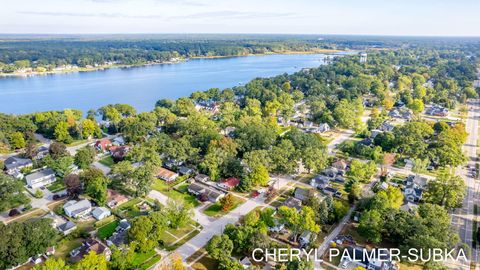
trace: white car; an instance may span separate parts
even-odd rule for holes
[[[341,268],[346,269],[350,262],[351,261],[346,260],[341,264]]]

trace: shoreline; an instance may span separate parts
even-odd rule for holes
[[[57,75],[73,73],[88,72],[100,71],[105,70],[119,68],[131,68],[151,66],[155,65],[172,64],[176,64],[188,61],[192,59],[217,59],[226,58],[241,57],[256,56],[279,55],[296,55],[319,54],[332,54],[342,52],[346,52],[342,50],[324,49],[316,49],[318,50],[304,51],[295,51],[275,52],[271,52],[259,54],[236,55],[226,56],[200,56],[196,57],[184,58],[174,61],[154,62],[140,64],[124,65],[126,64],[110,65],[100,66],[96,67],[84,68],[79,68],[75,69],[54,71],[38,72],[35,71],[22,73],[21,72],[5,73],[0,73],[0,79],[5,78],[24,78],[37,76],[50,75]]]

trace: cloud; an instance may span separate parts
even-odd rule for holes
[[[264,12],[260,12],[238,11],[234,11],[227,10],[223,11],[202,12],[196,13],[179,16],[169,17],[172,18],[179,18],[186,19],[184,18],[199,19],[243,19],[266,18],[294,18],[298,16],[293,13],[286,13]]]
[[[17,13],[22,14],[30,15],[49,16],[56,16],[79,17],[89,17],[112,18],[124,18],[145,19],[151,19],[166,18],[162,15],[132,15],[120,13],[85,13],[63,12],[49,12],[27,11],[20,11]],[[106,0],[95,0],[98,1],[108,1]]]
[[[184,6],[192,6],[196,7],[207,6],[207,4],[196,1],[190,0],[151,0],[154,2],[159,3],[163,3],[179,5]],[[126,2],[132,2],[135,0],[88,0],[92,2],[103,3],[116,3],[121,1]]]

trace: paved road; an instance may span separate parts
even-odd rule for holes
[[[340,144],[345,141],[349,138],[354,134],[354,131],[350,130],[341,130],[338,132],[338,136],[333,139],[329,144],[327,147],[328,151],[329,154],[332,155],[334,154],[334,149]]]
[[[470,172],[464,167],[462,167],[457,169],[456,173],[464,179],[467,187],[466,195],[463,203],[462,208],[456,210],[452,215],[452,225],[457,229],[462,241],[472,248],[472,237],[474,213],[474,205],[478,203],[478,185],[474,178],[470,177]],[[478,128],[479,128],[478,121],[480,117],[480,100],[469,100],[468,104],[469,110],[467,115],[466,128],[468,135],[467,140],[463,148],[464,152],[469,160],[467,164],[472,168],[475,168],[475,161],[477,156]],[[453,269],[470,269],[467,261],[463,265],[458,263],[454,264],[449,264],[449,267]],[[472,258],[478,265],[478,254],[477,250],[472,250]]]

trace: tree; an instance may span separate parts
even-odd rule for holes
[[[221,234],[223,235],[214,235],[209,241],[206,247],[206,249],[210,256],[214,259],[222,261],[229,258],[230,257],[233,250],[233,243],[230,239],[226,234]]]
[[[104,255],[102,254],[98,254],[94,251],[90,251],[87,255],[83,257],[83,259],[78,262],[75,267],[76,270],[106,270],[108,269],[107,265],[107,261]]]
[[[230,193],[220,199],[220,203],[223,212],[227,212],[233,208],[234,206],[234,197]]]
[[[436,204],[443,206],[447,208],[455,208],[460,207],[463,201],[465,194],[466,186],[464,180],[460,176],[456,176],[445,169],[440,171],[436,179],[432,180],[427,183],[426,194],[426,201],[431,203]]]
[[[2,236],[0,239],[0,269],[7,269],[24,263],[32,256],[45,253],[48,247],[53,246],[57,237],[57,232],[51,225],[51,220],[47,219],[32,219],[22,223],[14,222],[7,225],[0,224],[0,235]]]
[[[352,180],[365,183],[369,181],[374,174],[376,173],[377,169],[375,162],[371,161],[367,163],[364,163],[358,160],[354,159],[351,163],[350,165],[350,169],[347,173],[347,177]]]
[[[20,205],[29,203],[30,199],[23,193],[23,186],[22,182],[17,180],[12,177],[2,173],[0,173],[0,211],[3,212],[3,211]]]
[[[295,149],[293,143],[289,140],[284,139],[280,143],[275,146],[273,146],[270,152],[270,158],[272,161],[272,170],[273,172],[286,174],[293,173],[296,165],[297,165],[295,157]]]
[[[88,168],[94,161],[95,160],[96,152],[94,148],[90,146],[86,146],[76,151],[74,159],[75,159],[75,163],[79,168],[84,169]]]
[[[158,239],[151,237],[157,234],[152,234],[154,229],[154,224],[151,218],[147,216],[141,216],[133,219],[131,227],[128,232],[129,239],[136,242],[136,246],[139,251],[143,253],[149,252],[149,251],[153,250],[158,243]]]
[[[132,268],[132,264],[134,259],[135,251],[135,245],[131,243],[128,247],[124,247],[123,249],[118,248],[114,245],[110,246],[110,248],[112,252],[110,260],[108,264],[108,268],[114,270],[127,270]]]
[[[358,227],[358,232],[363,236],[369,241],[373,243],[377,243],[381,242],[382,237],[381,232],[383,226],[383,222],[382,218],[381,213],[376,210],[370,210],[365,212],[360,219],[360,223]]]
[[[69,155],[65,144],[58,142],[52,142],[50,145],[49,149],[49,153],[50,155],[53,159],[57,159],[61,157]]]
[[[81,191],[81,184],[80,177],[76,174],[68,174],[68,175],[64,177],[64,183],[67,189],[67,193],[71,196],[75,197],[79,195]]]
[[[69,143],[73,140],[68,130],[69,128],[69,126],[67,122],[59,122],[55,128],[54,134],[57,141],[65,143]]]
[[[47,156],[42,160],[44,165],[53,169],[57,175],[62,177],[69,174],[71,172],[73,163],[74,163],[74,158],[70,156],[62,156],[55,160],[51,156]]]
[[[418,113],[422,112],[424,109],[424,104],[422,100],[420,99],[414,99],[410,105],[409,103],[409,108],[412,109],[413,112]]]
[[[372,202],[372,208],[377,210],[390,209],[399,209],[402,204],[403,204],[404,198],[402,191],[398,188],[390,186],[386,190],[382,190],[377,193],[374,198]]]
[[[359,199],[361,195],[361,187],[359,183],[357,182],[353,182],[350,188],[350,193],[349,191],[348,198],[350,203],[353,203]]]
[[[43,265],[37,266],[33,269],[38,270],[71,270],[72,268],[66,264],[64,260],[61,258],[55,259],[57,258],[51,257],[49,257],[45,262]]]
[[[15,149],[18,149],[23,148],[26,146],[26,142],[24,136],[21,132],[13,132],[15,133],[11,134],[10,141],[11,146]]]
[[[170,222],[169,226],[172,228],[176,229],[184,226],[190,221],[192,216],[193,216],[191,206],[187,204],[182,201],[169,200],[164,208],[165,214]]]
[[[82,133],[82,137],[84,138],[88,138],[94,135],[97,127],[94,121],[95,120],[88,119],[84,119],[81,125]]]
[[[98,169],[94,168],[88,168],[81,173],[80,176],[81,181],[85,184],[85,193],[88,195],[100,205],[105,205],[107,198],[107,189],[108,179],[104,176],[102,171]]]
[[[335,107],[333,111],[333,116],[340,126],[344,128],[355,128],[361,123],[360,118],[363,113],[363,106],[361,100],[355,100],[354,102],[350,102],[346,99],[342,99]]]
[[[255,167],[248,175],[247,177],[251,183],[256,186],[258,185],[261,186],[266,186],[270,178],[266,167],[262,165],[258,165],[260,166]]]

